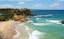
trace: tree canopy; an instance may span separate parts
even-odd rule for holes
[[[21,15],[29,16],[33,14],[31,13],[30,9],[25,8],[23,9],[15,9],[11,8],[7,8],[5,9],[0,9],[0,21],[5,21],[6,20],[13,19],[14,14]]]

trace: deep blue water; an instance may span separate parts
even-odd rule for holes
[[[64,39],[64,25],[61,23],[62,20],[64,20],[64,10],[31,10],[32,13],[34,14],[37,14],[37,16],[35,17],[35,16],[31,17],[29,19],[32,20],[33,22],[26,23],[27,26],[35,31],[33,31],[34,33],[31,34],[34,34],[33,37],[31,36],[33,39],[36,39],[34,37],[36,36],[36,33],[38,33],[37,35],[37,37],[36,37],[37,39]],[[52,16],[49,16],[50,13]],[[42,34],[40,33],[39,32],[42,32]],[[41,16],[41,15],[44,15],[44,16]],[[38,38],[39,36],[40,38]],[[39,32],[36,32],[39,31]],[[36,30],[38,30],[36,31]],[[40,35],[39,34],[40,34]]]
[[[40,15],[45,14],[50,14],[57,18],[64,18],[64,10],[31,10],[32,13],[35,14],[39,15],[40,13]]]

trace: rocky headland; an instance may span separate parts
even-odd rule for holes
[[[21,22],[24,22],[29,21],[25,18],[28,16],[32,16],[34,14],[31,14],[30,9],[15,9],[8,8],[4,9],[0,9],[0,39],[13,39],[13,37],[16,33],[15,29],[17,24]]]

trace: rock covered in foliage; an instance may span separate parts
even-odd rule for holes
[[[10,8],[6,8],[4,9],[0,9],[0,21],[7,21],[5,20],[13,19],[14,15],[14,14],[21,15],[29,16],[33,15],[30,10],[30,9],[25,8],[23,9],[16,9]]]

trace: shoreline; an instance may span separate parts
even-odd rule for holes
[[[16,33],[15,28],[17,27],[15,25],[19,23],[20,23],[20,22],[12,20],[8,20],[10,21],[6,21],[0,22],[0,30],[2,33],[2,38],[5,39],[13,39],[13,37]]]
[[[41,37],[39,36],[44,36],[45,33],[43,31],[43,33],[37,30],[33,30],[28,27],[29,26],[24,25],[24,23],[20,23],[19,25],[18,23],[18,27],[17,25],[15,30],[17,34],[15,35],[14,35],[13,39],[35,39],[33,38],[38,39]],[[32,21],[27,21],[30,22]],[[21,28],[21,29],[20,30],[20,28]]]
[[[27,30],[26,25],[25,25],[22,23],[18,24],[15,29],[15,30],[17,34],[13,36],[13,39],[28,39],[29,37]],[[21,33],[22,33],[22,34],[21,35]]]
[[[23,32],[21,33],[26,33],[22,35],[21,38],[28,39],[29,37],[29,33],[28,32],[29,30],[27,26],[23,24],[23,22],[11,20],[7,21],[0,22],[0,28],[1,26],[0,30],[2,33],[2,38],[5,39],[14,39],[14,36],[18,37],[15,35],[21,35],[19,34],[18,33],[16,29],[17,27],[21,27],[21,29],[19,29]],[[26,22],[33,22],[30,20],[28,21]],[[20,25],[19,26],[19,24],[20,24]]]

